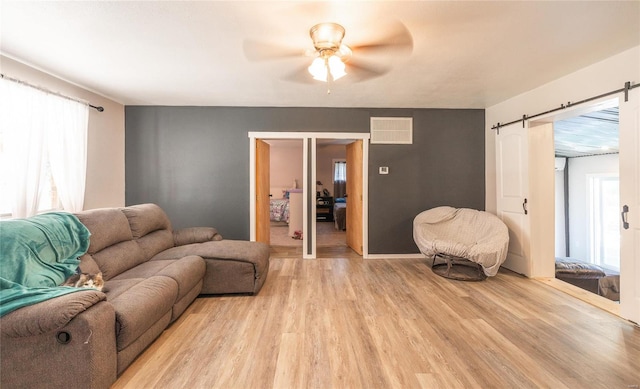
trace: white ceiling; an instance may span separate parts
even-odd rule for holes
[[[338,1],[334,2],[212,1],[141,2],[125,1],[41,2],[0,0],[0,53],[128,105],[280,106],[333,107],[485,108],[598,61],[640,44],[640,1],[502,1]],[[359,83],[348,75],[335,83],[329,96],[324,82],[298,83],[285,80],[288,74],[309,64],[311,58],[303,57],[265,62],[249,62],[242,48],[246,41],[261,41],[301,51],[312,47],[308,32],[310,27],[325,20],[340,23],[346,28],[345,44],[354,44],[376,40],[396,21],[403,23],[413,36],[413,51],[395,58],[392,52],[369,56],[354,51],[354,57],[391,69],[385,75]]]

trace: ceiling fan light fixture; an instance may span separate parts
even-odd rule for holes
[[[328,58],[328,67],[333,79],[333,80],[337,80],[342,77],[346,75],[345,69],[345,65],[339,57],[334,55]]]
[[[336,80],[346,75],[345,65],[339,57],[333,55],[325,59],[320,57],[316,58],[308,68],[308,70],[315,80],[326,82],[330,73],[332,80]]]
[[[342,44],[342,40],[345,34],[345,30],[341,25],[334,23],[321,23],[311,27],[310,34],[318,56],[308,68],[309,73],[317,80],[327,82],[329,78],[334,81],[346,75],[344,59],[346,60],[351,56],[352,52],[348,46]]]
[[[315,80],[322,81],[326,82],[327,78],[327,68],[324,58],[317,57],[308,68],[309,73],[312,75]]]

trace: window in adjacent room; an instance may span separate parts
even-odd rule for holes
[[[335,198],[341,198],[345,196],[346,192],[346,182],[347,178],[346,171],[346,161],[342,160],[334,160],[334,176],[333,180],[334,184],[334,189],[333,193]]]
[[[619,179],[618,175],[593,175],[589,177],[590,216],[591,258],[594,263],[603,267],[618,271],[620,267],[620,235],[619,200],[620,196],[619,191]]]

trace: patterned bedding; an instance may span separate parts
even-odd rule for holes
[[[270,199],[270,221],[282,221],[289,222],[289,199]]]

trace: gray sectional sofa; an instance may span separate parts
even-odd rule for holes
[[[91,232],[88,253],[81,257],[80,268],[83,272],[94,273],[101,271],[106,282],[104,293],[90,289],[68,294],[16,310],[0,318],[0,388],[108,388],[145,348],[182,314],[197,296],[211,294],[257,294],[265,281],[269,265],[269,247],[262,243],[222,239],[215,228],[196,227],[173,231],[169,219],[161,208],[152,203],[127,207],[98,209],[77,213],[77,217]]]

